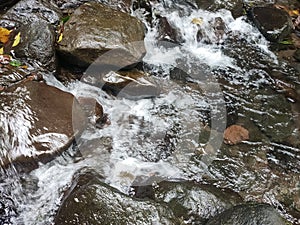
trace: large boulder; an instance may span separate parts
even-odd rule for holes
[[[50,160],[55,154],[68,148],[71,144],[75,137],[80,131],[81,125],[85,124],[85,116],[76,103],[74,96],[59,89],[40,82],[30,81],[26,80],[5,89],[0,92],[0,140],[2,152],[0,156],[1,160],[1,164],[5,166],[12,162],[17,164],[28,163],[35,165],[36,161],[40,161],[45,162]],[[73,107],[76,107],[77,120],[74,124],[72,120]]]
[[[240,224],[247,225],[286,225],[288,224],[279,214],[272,206],[265,204],[257,204],[248,204],[238,205],[232,208],[227,210],[213,218],[208,221],[207,225],[242,225]]]
[[[166,202],[170,207],[173,211],[176,216],[184,220],[188,220],[192,224],[204,224],[210,218],[242,202],[242,198],[237,194],[232,191],[225,189],[220,189],[210,185],[204,185],[196,184],[193,182],[160,182],[155,190],[155,195],[156,199]]]
[[[15,28],[17,30],[21,32],[21,40],[19,45],[14,48],[15,55],[18,57],[23,58],[27,60],[33,60],[38,61],[40,65],[48,69],[55,69],[55,63],[56,59],[55,54],[55,49],[54,45],[55,41],[55,30],[54,25],[58,23],[60,19],[61,14],[58,8],[51,4],[46,1],[30,0],[24,0],[19,2],[11,8],[1,17],[1,21],[5,23],[10,23],[11,28]]]
[[[82,67],[87,67],[97,59],[101,55],[113,49],[114,54],[110,57],[106,57],[105,62],[98,62],[105,64],[121,66],[127,66],[138,62],[144,54],[145,50],[143,44],[136,44],[133,42],[143,41],[144,37],[144,27],[141,21],[125,13],[118,11],[99,3],[86,3],[76,9],[64,26],[63,38],[59,45],[58,51],[65,62]]]
[[[74,181],[70,189],[66,194],[61,206],[56,216],[55,221],[55,225],[84,224],[102,225],[109,224],[113,225],[126,224],[179,224],[179,222],[174,216],[171,210],[163,203],[159,203],[149,200],[141,200],[130,197],[124,194],[104,183],[101,178],[92,172],[82,172],[74,177]]]
[[[251,19],[252,19],[254,23],[261,32],[269,41],[274,42],[279,42],[290,35],[292,31],[293,27],[293,25],[290,17],[285,11],[272,7],[266,6],[268,7],[255,7],[250,10],[249,15]]]

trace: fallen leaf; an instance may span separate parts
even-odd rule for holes
[[[63,33],[60,33],[59,37],[57,41],[57,43],[61,42],[63,38]]]
[[[203,24],[203,19],[201,18],[193,18],[192,21],[193,24],[199,25]]]
[[[4,51],[3,47],[1,48],[0,49],[0,55],[3,55]]]
[[[18,60],[13,60],[9,62],[10,65],[16,67],[18,67],[22,65],[22,63]]]
[[[5,43],[9,40],[9,36],[11,32],[12,31],[5,28],[1,27],[0,28],[0,42]]]
[[[232,125],[225,130],[224,135],[224,143],[231,145],[234,145],[240,143],[245,140],[248,140],[249,138],[249,131],[241,126],[237,125]]]
[[[14,37],[14,41],[12,47],[13,47],[17,46],[20,42],[21,37],[21,33],[20,32]]]

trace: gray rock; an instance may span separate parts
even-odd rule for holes
[[[33,60],[40,62],[41,66],[51,70],[55,69],[55,63],[56,59],[55,54],[55,49],[54,45],[55,41],[55,31],[54,24],[57,24],[61,16],[59,9],[54,6],[46,1],[30,0],[25,0],[19,2],[11,8],[2,16],[2,20],[12,21],[16,29],[21,32],[21,40],[20,44],[13,49],[17,57]]]
[[[242,202],[242,200],[240,196],[232,191],[225,189],[219,189],[211,185],[202,185],[196,184],[192,182],[161,182],[155,190],[155,196],[157,200],[161,200],[168,203],[168,204],[173,211],[176,216],[185,220],[188,220],[190,224],[205,224],[206,220]]]
[[[287,225],[288,223],[284,221],[284,220],[272,206],[265,204],[242,204],[244,205],[239,205],[227,210],[211,219],[210,219],[206,225],[242,225],[240,224],[247,225]]]
[[[132,198],[124,194],[102,182],[101,178],[94,173],[88,172],[82,173],[75,176],[74,181],[70,189],[66,194],[61,206],[56,216],[55,221],[55,225],[82,224],[104,225],[135,224],[179,224],[179,222],[174,216],[171,210],[163,203],[159,203],[149,200],[140,200]]]
[[[145,51],[143,43],[137,45],[132,42],[143,41],[144,37],[144,27],[141,21],[125,13],[118,11],[99,3],[86,3],[75,10],[71,17],[65,24],[63,33],[64,37],[60,43],[58,50],[63,60],[70,64],[85,67],[89,66],[92,63],[101,55],[111,50],[114,50],[114,54],[110,57],[106,57],[104,62],[100,60],[99,64],[105,64],[121,66],[127,66],[139,61],[144,54]]]
[[[255,7],[250,10],[249,14],[254,23],[261,32],[269,41],[274,42],[279,42],[290,35],[293,28],[292,22],[290,17],[289,16],[285,11],[272,7]]]
[[[45,162],[51,160],[55,154],[68,148],[85,123],[85,116],[76,103],[74,96],[46,84],[32,81],[24,81],[0,92],[0,131],[1,154],[0,156],[2,164],[7,165],[11,162],[15,163],[27,163],[35,160]],[[73,109],[76,109],[76,115],[77,121],[74,122],[72,117]]]

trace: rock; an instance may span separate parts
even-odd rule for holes
[[[254,23],[261,32],[266,38],[267,39],[272,42],[279,42],[290,35],[292,31],[293,27],[291,19],[288,14],[284,11],[273,7],[255,7],[250,10],[249,15],[250,19],[252,19]]]
[[[30,60],[35,60],[39,62],[42,67],[53,70],[56,67],[55,62],[56,61],[54,44],[55,42],[55,30],[54,25],[58,23],[61,16],[59,9],[55,7],[51,4],[44,1],[43,2],[36,0],[23,0],[15,5],[10,9],[2,16],[2,20],[11,21],[11,25],[16,29],[21,32],[21,40],[19,44],[14,49],[16,57],[23,58]]]
[[[227,128],[224,132],[224,142],[227,144],[234,145],[239,143],[245,140],[249,140],[249,134],[248,130],[247,130],[241,126],[237,125],[231,125],[231,126]]]
[[[5,7],[10,7],[11,6],[20,0],[0,0],[0,10],[7,8]]]
[[[70,14],[74,12],[78,7],[85,3],[90,2],[92,1],[90,0],[51,0],[52,3],[56,5],[66,14]],[[107,5],[110,7],[120,11],[130,13],[131,3],[131,1],[129,0],[109,0],[105,1],[101,0],[93,0],[93,2],[102,3]]]
[[[100,76],[101,77],[96,77],[97,82],[93,84],[101,86],[103,90],[105,90],[119,97],[124,97],[133,99],[137,99],[153,97],[159,95],[160,91],[154,81],[148,75],[143,72],[136,70],[132,70],[130,71],[119,71],[117,72],[111,71]],[[87,82],[91,81],[93,79],[87,75],[83,80]]]
[[[10,162],[17,163],[23,163],[39,161],[45,162],[50,160],[55,154],[68,148],[71,144],[77,134],[79,134],[85,123],[85,115],[76,103],[74,96],[46,84],[32,81],[24,81],[8,88],[0,92],[0,128],[1,158],[2,166],[8,165]],[[73,121],[72,114],[74,109],[76,109],[76,121]]]
[[[32,75],[30,71],[26,69],[18,67],[14,67],[8,64],[4,64],[4,65],[0,63],[0,74],[1,72],[0,79],[0,87],[5,88],[10,86],[22,80],[23,80]],[[4,56],[0,56],[0,61],[1,59]]]
[[[201,9],[207,10],[210,11],[216,11],[220,9],[226,9],[230,11],[231,11],[232,14],[234,18],[235,18],[239,17],[243,15],[243,1],[241,0],[230,0],[224,1],[212,0],[206,1],[208,0],[195,0],[196,5]]]
[[[211,219],[210,219],[206,225],[242,225],[240,224],[247,225],[259,224],[264,225],[288,225],[284,220],[272,206],[265,204],[258,204],[252,203],[254,204],[248,204],[238,205],[232,208],[227,210]]]
[[[175,215],[185,221],[189,221],[189,224],[205,224],[206,220],[242,202],[241,197],[237,194],[233,192],[226,189],[220,189],[215,187],[211,185],[204,185],[196,184],[193,182],[164,182],[159,183],[157,188],[155,188],[155,194],[156,200],[160,200],[166,202],[170,207],[173,211]]]
[[[166,17],[161,17],[160,19],[159,17],[158,28],[158,38],[157,36],[158,41],[164,42],[168,42],[175,43],[174,47],[175,46],[179,46],[176,44],[183,42],[183,40],[179,31],[172,27],[170,23],[168,21]],[[167,43],[163,43],[164,46]]]
[[[102,181],[101,177],[92,172],[81,173],[75,176],[72,186],[66,194],[64,199],[59,209],[55,219],[55,224],[57,225],[64,224],[62,225],[73,224],[91,224],[95,225],[112,224],[118,225],[119,224],[179,224],[179,222],[174,216],[171,210],[163,203],[159,203],[149,200],[144,200],[144,201],[132,198],[124,194],[104,183]]]
[[[145,51],[143,43],[133,43],[139,41],[143,41],[144,37],[144,27],[141,21],[125,13],[118,11],[99,3],[86,3],[75,10],[70,19],[65,24],[63,33],[64,37],[59,44],[58,51],[62,58],[66,62],[70,64],[82,67],[86,67],[93,63],[99,56],[109,51],[114,50],[112,55],[105,58],[105,61],[98,62],[98,64],[106,64],[119,66],[121,67],[130,65],[139,62]]]
[[[296,60],[300,62],[300,49],[298,49],[294,52],[293,56]]]

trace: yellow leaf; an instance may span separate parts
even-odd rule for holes
[[[61,42],[63,38],[63,33],[60,33],[57,43]]]
[[[14,41],[12,47],[13,47],[17,46],[20,42],[21,36],[20,35],[21,33],[20,32],[14,37]]]
[[[203,23],[203,19],[201,18],[193,18],[192,21],[193,24],[200,25]]]
[[[10,33],[11,33],[11,30],[5,29],[7,28],[0,27],[0,42],[5,43],[8,41]]]
[[[288,12],[290,16],[299,16],[300,12],[299,14],[299,10],[291,10]]]
[[[0,48],[0,55],[4,54],[3,53],[3,48],[4,47]]]

